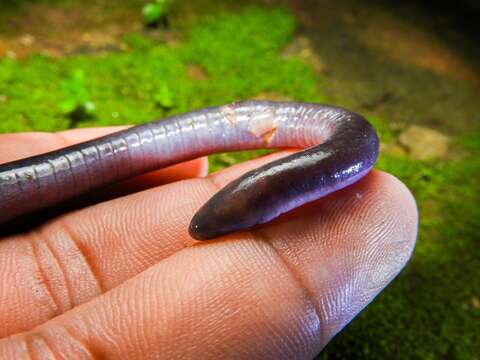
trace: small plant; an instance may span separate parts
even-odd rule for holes
[[[168,109],[172,108],[174,105],[174,96],[172,92],[169,87],[165,84],[164,83],[154,95],[154,99],[156,104],[162,108],[167,110]]]
[[[81,70],[75,70],[67,80],[63,84],[63,86],[66,98],[61,104],[62,112],[71,119],[70,126],[73,127],[79,122],[92,117],[95,111],[95,105],[91,100],[86,86],[85,73]]]
[[[151,27],[155,27],[162,23],[165,26],[167,26],[167,14],[171,4],[173,0],[157,0],[147,4],[143,7],[142,12],[143,18],[145,25]]]

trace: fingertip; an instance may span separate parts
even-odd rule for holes
[[[313,299],[322,323],[322,346],[324,346],[386,287],[406,265],[413,252],[417,235],[418,213],[414,198],[406,186],[392,175],[379,171],[373,171],[364,178],[355,184],[321,199],[295,214],[267,227],[263,230],[287,263],[292,264]]]
[[[419,215],[417,204],[413,194],[407,186],[399,179],[393,175],[379,170],[371,171],[371,173],[367,181],[372,181],[371,188],[378,187],[379,192],[383,191],[391,199],[392,215],[399,218],[399,229],[403,234],[403,239],[405,240],[406,248],[411,255],[414,249],[418,233]]]
[[[151,173],[150,175],[155,177],[159,184],[164,184],[182,180],[203,177],[207,176],[209,167],[208,161],[208,157],[202,157],[200,158],[184,162],[167,167],[156,171]]]
[[[142,191],[151,188],[183,180],[204,177],[208,174],[208,161],[206,157],[201,158],[181,163],[157,170],[114,184],[108,187],[106,192],[104,191],[99,195],[103,197],[106,193],[109,198],[127,195],[136,192]]]

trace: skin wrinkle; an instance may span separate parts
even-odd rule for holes
[[[148,353],[152,352],[153,354],[153,349],[151,349],[151,345],[148,340],[151,335],[151,327],[147,326],[140,326],[139,331],[135,331],[133,328],[130,335],[134,338],[133,342],[139,344],[139,347],[143,349]],[[137,311],[138,321],[141,324],[146,324],[148,318],[159,306],[158,302],[155,298],[153,301],[146,301],[143,307],[143,311]],[[141,281],[138,287],[144,287],[145,283]],[[165,289],[166,292],[170,290]]]
[[[90,275],[90,277],[94,279],[99,294],[104,293],[104,287],[102,283],[101,278],[98,274],[98,271],[94,265],[90,255],[88,253],[87,247],[83,245],[71,227],[67,223],[64,218],[60,218],[57,223],[60,227],[62,232],[67,236],[69,242],[74,245],[78,252],[79,257],[83,258],[83,262],[85,265],[85,269]]]
[[[29,341],[27,337],[23,337],[23,339],[21,342],[29,360],[33,360],[34,359],[33,355],[34,356],[33,350],[30,345]]]
[[[67,326],[65,326],[61,328],[67,334],[73,345],[77,344],[80,351],[85,355],[86,355],[85,359],[96,359],[95,353],[85,341],[71,329]]]
[[[155,328],[148,324],[149,316],[156,316],[156,309],[161,308],[158,299],[159,297],[147,298],[146,295],[140,304],[133,293],[139,293],[148,294],[149,290],[155,286],[155,285],[164,281],[147,281],[143,280],[136,284],[133,288],[123,292],[122,306],[127,307],[127,312],[124,308],[118,309],[119,313],[113,327],[118,333],[127,333],[129,338],[128,347],[125,351],[130,358],[134,358],[135,351],[135,347],[145,349],[146,353],[155,354],[155,344],[158,344],[160,339],[152,337],[150,329],[156,332]],[[135,322],[142,325],[132,327],[130,323],[130,318],[121,316],[123,309],[123,313],[132,314],[136,317]],[[118,337],[109,334],[108,329],[101,332],[108,336],[110,343],[114,344],[118,342]],[[170,289],[164,289],[164,295],[171,294]],[[175,311],[175,307],[171,307],[171,310]],[[160,322],[159,327],[163,326]],[[117,344],[116,346],[122,346]]]
[[[39,235],[39,238],[43,239],[43,243],[45,244],[46,248],[51,255],[56,264],[62,279],[63,279],[64,286],[67,303],[64,304],[65,311],[69,310],[69,309],[73,308],[73,299],[70,287],[67,276],[67,273],[62,263],[58,254],[54,251],[52,246],[49,240],[49,236],[43,235],[43,229],[38,229],[40,230],[33,231]]]
[[[61,308],[59,304],[59,301],[54,294],[52,287],[40,260],[38,255],[38,251],[35,238],[31,237],[29,242],[28,242],[31,249],[33,263],[37,270],[40,277],[41,283],[43,284],[47,294],[50,299],[53,303],[53,307],[49,306],[54,316],[62,313]]]
[[[153,209],[147,207],[144,200],[137,202],[137,207],[134,202],[125,204],[125,211],[120,214],[116,220],[118,228],[120,229],[118,238],[121,238],[122,234],[129,234],[133,232],[128,228],[128,224],[134,223],[135,235],[128,235],[121,251],[130,254],[129,261],[136,267],[144,269],[146,266],[154,264],[151,262],[145,263],[146,259],[150,258],[149,250],[151,253],[152,249],[148,250],[147,247],[148,243],[143,240],[151,237],[150,235],[154,230],[150,224],[144,224],[143,222],[149,218],[147,214]],[[137,220],[135,221],[129,221],[129,217]],[[149,229],[148,233],[145,233],[143,229]],[[149,257],[144,257],[146,253]],[[138,241],[142,238],[141,242]]]
[[[37,360],[50,359],[55,360],[60,358],[59,354],[55,350],[53,346],[41,332],[30,332],[23,335],[25,339],[25,343],[28,344],[30,360]]]
[[[270,240],[269,236],[259,229],[252,229],[247,232],[256,240],[260,241],[268,245],[273,251],[282,267],[292,276],[300,290],[304,293],[306,301],[308,302],[316,318],[315,321],[318,328],[314,330],[310,328],[309,331],[318,332],[317,336],[321,343],[324,343],[323,340],[322,312],[317,307],[314,294],[310,290],[302,275],[282,254],[280,250]],[[315,335],[310,333],[310,336]]]
[[[122,315],[118,307],[112,306],[105,306],[93,310],[94,314],[93,318],[84,319],[83,315],[78,317],[80,317],[79,321],[72,322],[79,332],[81,331],[77,329],[81,326],[83,331],[82,336],[90,341],[90,348],[93,349],[95,354],[102,354],[102,359],[107,357],[102,353],[106,352],[101,347],[106,348],[117,349],[120,345],[112,335],[110,330],[116,329],[115,324],[106,328],[100,327],[96,329],[95,337],[92,338],[91,329],[93,329],[95,322],[101,324],[108,321],[108,318],[121,318]],[[97,339],[101,339],[101,343],[96,342]],[[131,312],[126,315],[131,317]]]
[[[55,224],[55,226],[50,228],[48,233],[44,227],[40,232],[45,243],[56,258],[65,280],[65,289],[68,294],[70,305],[67,309],[71,308],[103,292],[101,286],[101,284],[89,262],[88,258],[83,251],[79,241],[75,237],[73,233],[69,232],[69,226],[66,227],[61,217]],[[81,288],[74,294],[71,288],[76,287],[72,284],[82,284]],[[71,262],[68,268],[64,261],[59,260],[64,257]],[[80,289],[86,290],[92,294],[88,295]],[[76,276],[80,273],[80,277]],[[54,250],[54,244],[56,245]]]
[[[316,271],[317,286],[311,289],[311,279],[309,280],[311,269],[307,269],[301,270],[297,270],[298,274],[306,270],[308,271],[301,277],[305,288],[309,289],[309,293],[313,294],[317,293],[317,296],[314,295],[310,296],[321,324],[319,338],[323,347],[327,343],[328,333],[330,332],[332,325],[330,321],[331,313],[324,305],[325,298],[328,298],[328,294],[324,291],[332,288],[331,284],[338,284],[338,272],[328,271],[324,272],[319,280],[318,269]],[[305,253],[296,253],[296,250],[288,246],[289,239],[280,239],[277,241],[272,242],[272,246],[276,248],[278,252],[285,252],[286,256],[283,256],[284,260],[294,265],[291,267],[302,267],[302,262],[312,263],[313,259],[305,259]],[[320,239],[315,235],[303,235],[302,238]],[[322,260],[315,259],[315,261],[320,261],[320,270],[324,265]],[[320,246],[325,246],[325,244],[319,244],[317,240],[315,243]],[[322,289],[321,294],[319,294],[319,289]],[[326,252],[330,251],[327,247]],[[277,244],[279,240],[281,244]],[[297,258],[301,261],[296,261]]]
[[[36,254],[31,254],[30,260],[32,259],[35,266],[43,270],[44,277],[42,283],[44,287],[48,287],[51,298],[57,308],[54,314],[58,315],[71,308],[70,298],[67,292],[62,292],[67,296],[65,297],[60,296],[58,290],[66,288],[66,280],[62,271],[56,255],[52,251],[47,241],[44,241],[44,237],[40,235],[38,231],[34,231],[28,236],[26,236],[26,242],[36,249]],[[52,276],[47,269],[52,266],[45,265],[49,262],[53,262],[54,263],[53,267],[57,269],[56,274],[60,275],[61,284],[54,286],[56,276]],[[39,264],[35,265],[35,261]],[[35,255],[37,259],[33,258]]]

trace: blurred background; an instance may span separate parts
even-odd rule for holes
[[[139,123],[198,108],[247,98],[312,101],[344,106],[365,115],[378,129],[382,143],[378,168],[391,172],[407,184],[417,199],[420,212],[420,228],[416,251],[405,271],[320,354],[318,359],[479,359],[480,349],[480,195],[478,191],[480,176],[480,3],[474,0],[450,2],[429,1],[281,0],[234,1],[222,0],[109,0],[0,0],[0,132],[53,131],[76,127]],[[210,165],[212,171],[253,156],[259,152],[212,155]]]

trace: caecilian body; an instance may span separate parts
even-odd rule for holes
[[[311,103],[258,101],[245,101],[227,105],[203,109],[137,126],[93,140],[44,154],[0,165],[0,223],[4,223],[28,213],[57,204],[100,187],[179,162],[213,153],[262,148],[301,148],[305,149],[248,172],[219,191],[195,214],[190,225],[190,234],[197,239],[209,239],[267,222],[290,210],[347,186],[364,176],[373,166],[377,158],[379,142],[374,129],[362,116],[342,108]]]

